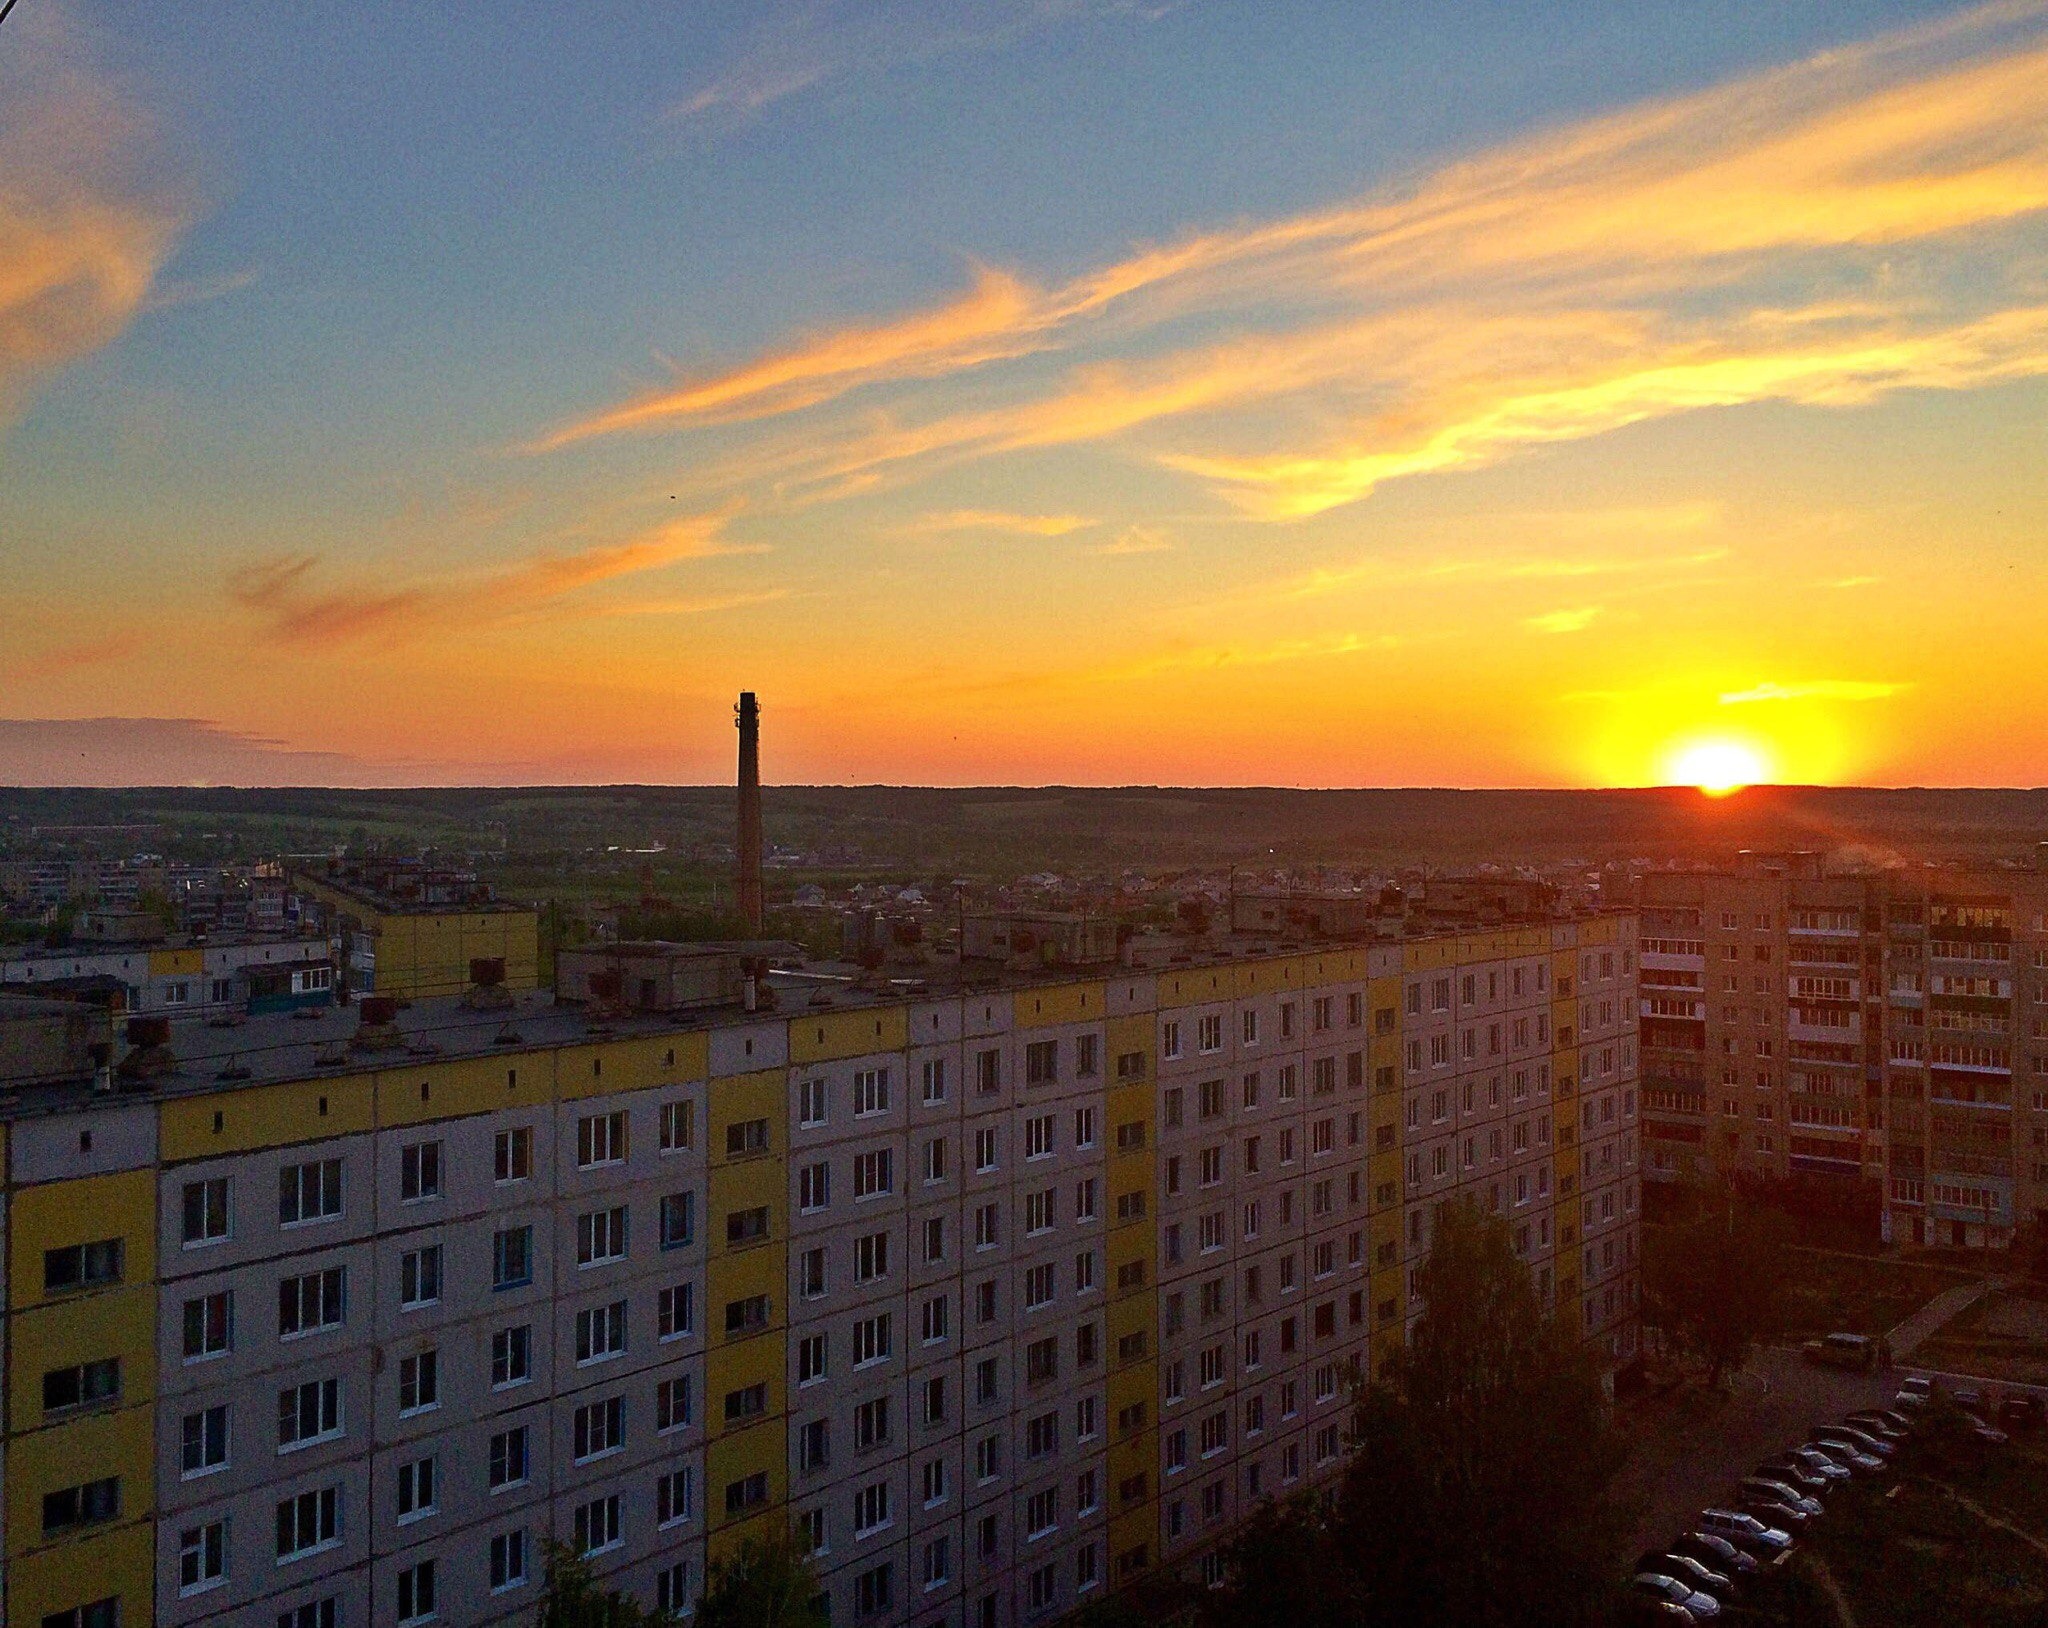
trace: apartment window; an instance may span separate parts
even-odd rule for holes
[[[336,1158],[285,1166],[279,1171],[279,1222],[285,1226],[303,1225],[338,1218],[342,1213],[342,1161]]]
[[[922,1570],[924,1588],[928,1591],[946,1584],[950,1579],[950,1548],[948,1539],[942,1536],[925,1542],[923,1549]]]
[[[665,1528],[685,1523],[692,1518],[694,1511],[694,1476],[689,1466],[663,1473],[657,1480],[657,1527]]]
[[[578,1266],[587,1267],[625,1259],[627,1254],[627,1207],[617,1207],[578,1215]]]
[[[828,1122],[829,1086],[827,1079],[820,1078],[802,1081],[799,1090],[799,1123],[806,1128],[822,1126]]]
[[[286,1388],[278,1393],[277,1420],[277,1443],[279,1453],[339,1437],[342,1433],[341,1380],[337,1377],[329,1377]],[[221,1425],[224,1438],[226,1420],[224,1410]],[[188,1424],[205,1416],[195,1415],[188,1418]]]
[[[723,1412],[725,1423],[730,1424],[760,1417],[765,1413],[767,1402],[767,1388],[765,1382],[756,1382],[727,1392],[723,1400]]]
[[[855,1493],[854,1510],[854,1528],[856,1537],[863,1537],[890,1524],[891,1519],[888,1483],[877,1482],[861,1488]]]
[[[858,1617],[871,1617],[891,1610],[893,1606],[893,1566],[886,1562],[856,1575],[855,1581],[855,1612]]]
[[[1031,1267],[1025,1274],[1025,1306],[1027,1311],[1038,1309],[1051,1302],[1054,1296],[1054,1284],[1055,1270],[1051,1263]]]
[[[122,1391],[122,1375],[120,1358],[98,1359],[45,1372],[42,1381],[42,1407],[46,1416],[117,1400]]]
[[[854,1196],[856,1201],[867,1198],[889,1194],[893,1191],[892,1149],[884,1148],[855,1155],[854,1163]]]
[[[998,1140],[996,1128],[984,1127],[975,1131],[975,1169],[977,1174],[991,1173],[998,1168]]]
[[[189,1596],[220,1585],[226,1581],[227,1525],[225,1520],[219,1520],[180,1530],[179,1545],[180,1596]]]
[[[116,1238],[44,1251],[44,1293],[54,1295],[85,1289],[118,1284],[123,1277],[123,1240]]]
[[[1095,1034],[1077,1036],[1075,1071],[1077,1076],[1085,1078],[1097,1075],[1099,1071],[1100,1039]]]
[[[277,1628],[339,1628],[339,1597],[331,1595],[278,1612]],[[110,1614],[101,1622],[80,1622],[75,1628],[118,1628],[116,1617]],[[46,1618],[45,1628],[51,1628]],[[73,1628],[69,1623],[64,1628]]]
[[[100,1524],[118,1518],[120,1511],[120,1485],[118,1477],[107,1477],[45,1494],[42,1500],[42,1532],[46,1536],[88,1525]]]
[[[923,1145],[923,1178],[926,1183],[940,1183],[947,1178],[947,1142],[943,1137],[928,1139]]]
[[[1054,1335],[1034,1342],[1026,1346],[1026,1382],[1035,1385],[1048,1383],[1058,1377],[1058,1341]]]
[[[855,1238],[855,1282],[866,1283],[887,1277],[889,1269],[889,1234],[884,1231]]]
[[[1051,1229],[1055,1225],[1056,1189],[1048,1188],[1026,1195],[1026,1234],[1039,1234]]]
[[[591,1500],[578,1506],[574,1513],[574,1543],[577,1553],[587,1557],[615,1548],[623,1542],[619,1494],[612,1495]]]
[[[226,1240],[230,1234],[230,1178],[219,1177],[184,1183],[182,1199],[182,1242],[185,1247],[198,1247]]]
[[[1223,1043],[1223,1033],[1222,1018],[1220,1014],[1209,1014],[1199,1018],[1197,1026],[1197,1041],[1198,1051],[1205,1054],[1220,1051]]]
[[[677,1617],[683,1616],[693,1609],[694,1597],[691,1587],[691,1569],[689,1560],[672,1562],[657,1573],[656,1605],[658,1611]]]
[[[677,1153],[694,1148],[694,1103],[687,1100],[664,1103],[660,1110],[658,1143],[660,1153]],[[732,1146],[732,1128],[728,1132],[728,1153],[758,1153],[767,1151],[767,1123],[763,1120],[750,1122],[741,1147],[736,1151]],[[753,1126],[758,1126],[759,1146],[752,1145]]]
[[[184,1416],[181,1422],[181,1477],[188,1480],[226,1468],[229,1461],[229,1412],[226,1404],[217,1404]]]
[[[823,1246],[815,1246],[804,1251],[799,1258],[799,1293],[805,1298],[819,1298],[827,1292],[827,1252]]]
[[[290,1561],[337,1544],[340,1540],[338,1488],[326,1487],[283,1499],[276,1507],[276,1556],[280,1562]]]
[[[396,1486],[398,1523],[403,1524],[420,1519],[437,1512],[437,1461],[432,1455],[400,1465]]]
[[[857,1118],[886,1112],[890,1105],[890,1077],[888,1068],[857,1070],[854,1076],[854,1113]]]
[[[933,1058],[922,1062],[922,1100],[925,1106],[941,1106],[946,1100],[946,1078],[945,1059]]]
[[[576,1361],[580,1365],[603,1361],[623,1355],[627,1348],[627,1301],[621,1300],[607,1305],[583,1309],[576,1314]]]
[[[1000,1241],[1000,1227],[999,1204],[992,1202],[978,1207],[975,1214],[976,1228],[976,1249],[996,1248]]]
[[[691,1376],[682,1375],[660,1381],[656,1388],[656,1433],[665,1433],[687,1428],[693,1421],[693,1399]]]
[[[1051,1156],[1054,1151],[1055,1116],[1051,1114],[1030,1116],[1025,1122],[1026,1160],[1034,1160]]]
[[[407,1145],[401,1149],[401,1202],[412,1203],[438,1198],[442,1195],[442,1142],[435,1140]]]
[[[763,1241],[770,1235],[770,1211],[765,1205],[730,1211],[727,1216],[726,1232],[728,1246],[737,1248]]]
[[[528,1576],[527,1533],[523,1527],[492,1535],[489,1557],[489,1587],[495,1593],[524,1585]]]
[[[749,1158],[766,1154],[770,1148],[768,1120],[762,1118],[735,1122],[727,1126],[726,1139],[726,1152],[729,1159]]]
[[[500,1184],[525,1180],[531,1176],[533,1139],[532,1128],[521,1126],[497,1132],[494,1141],[494,1180]]]
[[[525,1483],[530,1477],[530,1443],[528,1426],[520,1426],[493,1435],[489,1443],[488,1462],[488,1485],[490,1492]]]
[[[1001,1050],[992,1048],[978,1051],[975,1056],[977,1093],[983,1095],[992,1095],[999,1092],[1001,1083]]]
[[[397,1620],[401,1624],[431,1621],[437,1614],[437,1561],[427,1558],[401,1570],[396,1578],[396,1598]]]
[[[853,1327],[854,1347],[854,1367],[859,1368],[868,1364],[885,1360],[891,1355],[892,1347],[891,1333],[892,1319],[888,1312],[877,1316],[856,1321]]]
[[[662,1289],[658,1296],[658,1338],[664,1341],[694,1334],[694,1284],[684,1283]]]
[[[729,1338],[758,1332],[766,1328],[769,1320],[769,1298],[765,1295],[756,1295],[728,1302],[725,1309],[725,1332]]]
[[[442,1248],[438,1244],[404,1252],[400,1257],[400,1310],[410,1310],[439,1302],[442,1289]]]
[[[403,1416],[438,1407],[438,1351],[433,1348],[401,1358],[399,1365],[399,1411]]]
[[[624,1163],[628,1156],[628,1115],[624,1109],[579,1119],[577,1133],[577,1158],[579,1168],[586,1169]]]
[[[1057,1060],[1058,1044],[1055,1039],[1027,1043],[1025,1050],[1026,1086],[1052,1083],[1057,1077]]]
[[[855,1411],[855,1447],[858,1452],[886,1444],[890,1438],[890,1407],[888,1398],[882,1397],[860,1404]]]
[[[944,1374],[936,1374],[923,1381],[923,1422],[929,1426],[943,1424],[947,1417],[947,1383]]]
[[[624,1398],[613,1396],[579,1406],[572,1415],[573,1457],[578,1463],[620,1451],[624,1444]],[[727,1417],[731,1417],[730,1397]]]
[[[231,1351],[233,1342],[233,1290],[222,1290],[183,1302],[182,1354],[185,1361],[190,1362],[219,1356]]]
[[[493,1240],[493,1290],[504,1290],[530,1285],[533,1280],[533,1229],[530,1224],[496,1230]]]
[[[495,1331],[492,1340],[492,1358],[491,1379],[493,1388],[498,1389],[527,1382],[531,1377],[531,1325],[520,1325]]]

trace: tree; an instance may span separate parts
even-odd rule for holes
[[[1300,1497],[1281,1504],[1263,1500],[1225,1552],[1225,1583],[1201,1601],[1200,1628],[1269,1628],[1278,1623],[1290,1628],[1349,1628],[1358,1620],[1351,1608],[1355,1587],[1333,1542],[1331,1523],[1322,1504],[1310,1497]]]
[[[745,1538],[732,1556],[710,1563],[706,1590],[696,1607],[695,1628],[829,1628],[828,1603],[808,1562],[790,1532],[766,1538]]]
[[[1785,1278],[1782,1225],[1772,1213],[1723,1184],[1695,1190],[1687,1207],[1692,1219],[1646,1236],[1645,1280],[1646,1318],[1708,1365],[1706,1385],[1718,1388],[1725,1373],[1741,1369],[1752,1350],[1782,1333]]]
[[[587,1562],[568,1548],[558,1544],[549,1546],[545,1578],[536,1628],[656,1628],[678,1620],[668,1613],[649,1611],[624,1592],[604,1589],[597,1584]]]
[[[1571,1625],[1601,1622],[1608,1611],[1618,1528],[1607,1490],[1621,1459],[1594,1364],[1575,1335],[1545,1312],[1503,1220],[1460,1200],[1441,1207],[1418,1287],[1425,1306],[1410,1343],[1359,1398],[1354,1431],[1355,1452],[1339,1497],[1329,1536],[1348,1567],[1351,1620],[1375,1623],[1427,1622],[1442,1628],[1519,1628],[1522,1624]]]

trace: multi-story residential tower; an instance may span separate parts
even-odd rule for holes
[[[1344,945],[1251,948],[1086,977],[1008,974],[950,988],[782,987],[783,1010],[604,1016],[529,997],[502,1013],[431,999],[358,1033],[352,1011],[174,1032],[177,1067],[131,1095],[43,1066],[0,1103],[6,1138],[6,1620],[18,1623],[323,1627],[496,1621],[532,1607],[547,1540],[581,1549],[604,1580],[658,1606],[694,1601],[709,1559],[770,1525],[796,1525],[842,1622],[1002,1625],[1043,1620],[1163,1564],[1203,1565],[1256,1501],[1314,1483],[1341,1460],[1349,1380],[1404,1339],[1436,1206],[1463,1195],[1507,1217],[1540,1289],[1613,1367],[1633,1357],[1638,1276],[1635,919],[1623,913]],[[34,1008],[21,1021],[76,1033],[76,1010]]]
[[[1813,859],[1746,858],[1734,873],[1663,873],[1643,877],[1641,1014],[1647,1175],[1652,1181],[1717,1173],[1751,1177],[1862,1180],[1882,1203],[1886,1236],[1905,1245],[2008,1248],[2026,1228],[2048,1229],[2048,873],[2012,868],[1916,867],[1863,876],[1823,877]]]

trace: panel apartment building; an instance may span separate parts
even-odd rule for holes
[[[533,1608],[547,1540],[566,1542],[649,1605],[687,1608],[714,1558],[751,1533],[792,1522],[813,1550],[835,1622],[991,1627],[1048,1620],[1163,1563],[1199,1568],[1253,1504],[1332,1474],[1344,1453],[1347,1379],[1403,1340],[1436,1205],[1462,1194],[1506,1215],[1540,1288],[1611,1366],[1634,1356],[1638,1291],[1635,918],[1620,914],[1318,948],[1194,952],[1169,967],[914,990],[777,990],[783,1009],[611,1017],[528,996],[505,1013],[426,999],[366,1036],[350,1011],[176,1031],[177,1070],[131,1096],[35,1064],[35,1025],[66,1008],[21,1007],[5,1121],[5,1619],[14,1625],[332,1628],[497,1621]]]
[[[1880,1199],[1888,1237],[1909,1245],[2005,1248],[2048,1217],[2048,871],[1924,867],[1828,878],[1814,856],[1748,856],[1730,873],[1655,874],[1642,878],[1642,1064],[1648,1180],[1718,1175],[1868,1181]]]

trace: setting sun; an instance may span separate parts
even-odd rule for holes
[[[1672,758],[1672,783],[1697,785],[1708,796],[1724,796],[1765,779],[1768,773],[1759,754],[1748,746],[1731,741],[1715,741],[1695,744],[1682,749]]]

